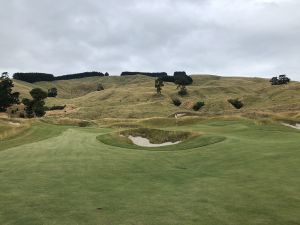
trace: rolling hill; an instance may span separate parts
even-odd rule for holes
[[[292,82],[288,85],[276,86],[271,86],[267,79],[257,78],[233,77],[225,77],[209,75],[192,75],[194,81],[192,85],[188,87],[189,96],[178,97],[176,87],[173,83],[165,83],[162,92],[162,96],[157,96],[154,87],[154,78],[143,76],[134,76],[120,77],[116,76],[104,77],[95,77],[62,81],[46,82],[39,82],[32,84],[16,80],[14,80],[15,90],[20,92],[22,97],[28,97],[31,89],[35,87],[39,87],[45,90],[55,86],[58,90],[58,94],[57,98],[48,98],[46,102],[47,106],[60,105],[65,105],[70,106],[72,110],[66,110],[66,112],[51,112],[51,116],[65,116],[73,118],[86,119],[119,118],[138,118],[161,117],[167,117],[177,112],[184,112],[190,115],[209,116],[243,115],[249,117],[275,117],[296,120],[300,119],[300,82]],[[226,101],[231,98],[238,98],[242,100],[245,106],[241,110],[237,110]],[[198,112],[194,112],[189,106],[198,101],[205,101],[205,106]],[[172,105],[171,97],[177,97],[182,101],[182,105],[179,107]],[[96,91],[99,82],[105,87],[105,91]]]

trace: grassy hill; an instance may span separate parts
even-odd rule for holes
[[[165,83],[162,92],[162,97],[155,94],[154,82],[155,78],[143,76],[135,76],[119,77],[115,76],[95,78],[95,77],[63,81],[45,82],[40,82],[32,84],[15,80],[15,90],[21,92],[21,95],[27,97],[30,90],[34,87],[39,87],[45,90],[55,86],[58,90],[58,97],[54,99],[52,98],[47,99],[47,106],[58,105],[71,105],[73,110],[67,112],[67,117],[86,119],[117,118],[135,118],[166,117],[178,112],[183,112],[196,113],[186,107],[197,101],[204,101],[205,105],[196,115],[208,116],[241,114],[249,117],[262,116],[272,116],[292,119],[293,120],[300,120],[300,82],[292,82],[288,85],[278,86],[271,86],[267,79],[257,78],[233,77],[224,77],[208,75],[193,75],[194,84],[188,87],[188,96],[182,98],[177,95],[176,85],[169,83]],[[238,98],[242,100],[245,105],[240,111],[235,109],[226,101],[230,98]],[[170,100],[174,96],[180,98],[183,104],[179,107],[174,106]],[[104,86],[105,90],[98,92],[96,90],[98,82]],[[61,113],[56,114],[61,116]]]
[[[22,119],[10,118],[4,113],[0,115],[0,224],[15,225],[48,224],[66,225],[77,224],[139,224],[144,225],[207,224],[251,224],[255,225],[270,224],[299,224],[300,174],[299,130],[276,123],[268,123],[272,119],[300,121],[300,83],[294,82],[284,86],[271,86],[267,80],[258,78],[223,77],[203,75],[193,76],[194,84],[188,87],[189,95],[180,99],[184,106],[176,107],[171,102],[171,98],[178,95],[174,84],[166,84],[160,97],[155,94],[153,78],[141,76],[89,78],[64,81],[29,83],[15,81],[15,90],[20,91],[22,97],[28,97],[32,88],[39,87],[45,90],[52,87],[58,87],[58,97],[47,99],[47,106],[68,104],[66,110],[48,113],[45,119]],[[138,146],[130,141],[128,134],[145,135],[155,141],[170,139],[181,142],[176,145],[152,148]],[[226,101],[230,98],[240,98],[246,106],[241,110],[235,109]],[[194,112],[186,107],[192,103],[200,100],[205,101],[205,106],[198,112]],[[176,119],[170,116],[177,112],[184,112],[191,116]],[[96,92],[97,83],[102,84],[106,90]],[[91,126],[78,128],[86,123]],[[250,117],[254,120],[240,117]]]

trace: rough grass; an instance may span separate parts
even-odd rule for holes
[[[13,137],[17,135],[30,127],[30,122],[22,120],[10,119],[0,119],[0,141]]]
[[[194,134],[189,132],[173,131],[169,131],[157,129],[141,128],[137,128],[139,129],[133,129],[122,131],[121,130],[120,135],[123,135],[127,137],[130,135],[135,137],[138,136],[143,137],[149,139],[150,142],[154,144],[158,144],[162,143],[169,142],[183,141],[193,136],[195,136],[198,134]]]
[[[51,87],[56,87],[58,90],[58,98],[47,98],[47,106],[60,105],[73,105],[78,108],[68,116],[79,119],[127,118],[137,119],[155,117],[166,117],[177,112],[186,112],[190,113],[191,111],[184,108],[185,102],[197,102],[200,100],[205,102],[205,106],[198,112],[194,115],[206,116],[246,114],[259,112],[277,116],[278,115],[295,119],[300,119],[300,82],[292,82],[288,85],[278,86],[271,86],[267,79],[253,78],[223,77],[203,75],[201,76],[193,76],[194,82],[188,89],[189,95],[183,98],[179,97],[183,104],[179,107],[172,105],[171,98],[177,93],[176,86],[168,83],[163,87],[162,96],[155,95],[154,78],[142,76],[122,77],[109,77],[76,79],[74,80],[49,82],[40,82],[33,84],[28,84],[24,82],[15,81],[16,86],[15,90],[20,91],[22,96],[27,96],[30,89],[34,87],[40,87],[46,90]],[[231,98],[238,98],[243,101],[244,107],[240,110],[235,109],[226,101]],[[95,91],[98,83],[100,83],[104,86],[105,90],[99,92]],[[288,117],[287,113],[294,113]]]

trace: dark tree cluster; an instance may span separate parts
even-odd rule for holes
[[[23,81],[31,83],[42,81],[46,81],[65,80],[76,79],[90,77],[97,77],[109,76],[109,74],[107,72],[104,74],[100,72],[85,72],[83,73],[69,74],[55,77],[53,74],[39,73],[15,73],[13,76],[14,79]]]
[[[100,72],[83,72],[85,73],[80,73],[64,75],[55,77],[55,80],[66,80],[82,78],[91,77],[95,77],[99,76],[102,77],[106,75]]]
[[[146,72],[131,72],[125,71],[127,72],[122,72],[121,75],[122,76],[140,75],[142,75],[152,77],[163,77],[167,76],[167,73],[165,72],[152,72],[154,73]]]
[[[181,89],[177,93],[181,96],[187,95],[187,91],[186,86],[187,86],[193,83],[193,79],[189,76],[185,73],[187,72],[181,71],[183,72],[176,72],[175,71],[174,76],[166,76],[156,79],[155,84],[155,88],[157,89],[157,93],[161,94],[161,88],[163,85],[164,87],[163,82],[169,82],[173,83],[177,85],[177,89]]]
[[[24,98],[22,101],[22,102],[25,106],[26,117],[31,118],[35,116],[40,117],[44,116],[45,114],[45,109],[44,105],[45,105],[44,99],[46,99],[48,95],[47,92],[46,92],[39,88],[35,88],[30,91],[30,95],[32,96],[32,99]]]
[[[13,76],[14,79],[23,81],[31,83],[42,81],[53,81],[55,78],[53,74],[39,73],[15,73]]]
[[[270,81],[272,85],[279,85],[288,84],[290,82],[290,78],[289,78],[285,75],[280,75],[277,77],[273,77]]]
[[[19,92],[13,92],[12,89],[14,87],[13,82],[9,77],[7,72],[4,72],[0,77],[0,112],[4,112],[6,111],[8,107],[12,106],[14,104],[19,104]]]
[[[58,93],[56,92],[58,92],[57,89],[58,88],[53,87],[55,88],[52,88],[48,89],[48,97],[52,97],[55,98],[56,97]]]

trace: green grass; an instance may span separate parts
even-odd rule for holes
[[[232,225],[248,224],[255,225],[293,225],[300,224],[300,142],[300,134],[298,130],[274,124],[266,125],[259,125],[247,120],[231,120],[211,120],[180,126],[167,127],[163,129],[204,133],[208,135],[225,137],[225,141],[182,151],[141,151],[104,144],[97,140],[97,136],[108,134],[117,130],[108,128],[87,128],[69,127],[38,123],[30,130],[15,138],[0,143],[0,225],[71,225],[78,224],[87,225],[110,224],[127,225],[131,224],[148,225],[170,224],[207,225],[213,224]]]
[[[0,141],[0,151],[6,150],[6,149],[26,144],[44,140],[45,139],[60,135],[60,134],[68,128],[67,126],[62,126],[46,125],[42,123],[35,123],[34,125],[29,128],[25,129],[23,129],[19,132],[13,137],[5,139]],[[9,128],[5,128],[8,129],[9,131]],[[2,128],[1,125],[0,128]]]

